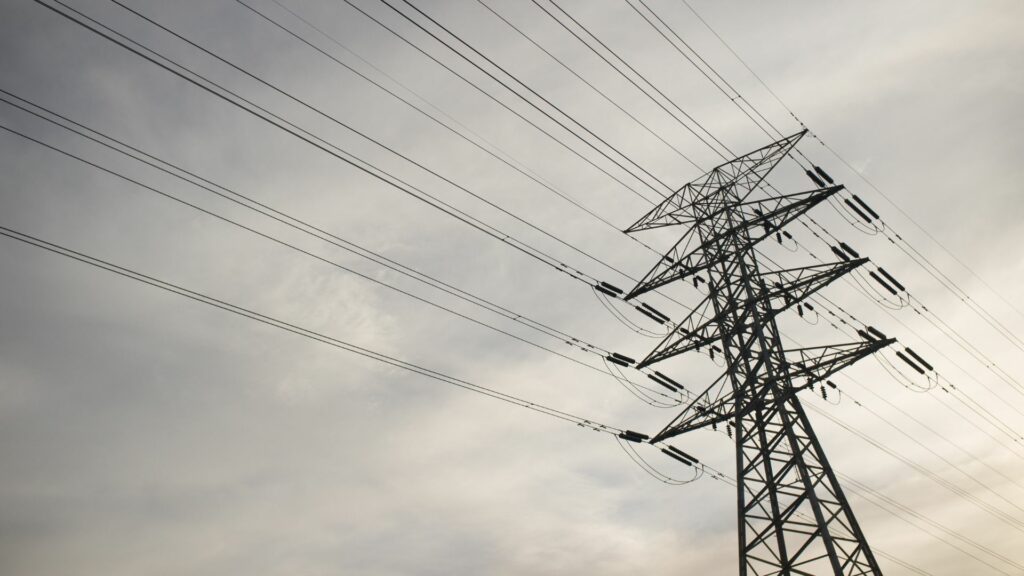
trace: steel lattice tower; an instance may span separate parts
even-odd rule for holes
[[[740,575],[810,574],[880,575],[880,570],[796,393],[894,342],[873,329],[861,331],[864,341],[812,348],[784,349],[775,316],[868,260],[848,257],[834,263],[774,271],[760,262],[753,247],[762,240],[782,234],[782,227],[844,187],[832,185],[793,194],[769,195],[760,190],[763,179],[791,150],[806,130],[721,165],[679,190],[625,231],[629,233],[672,225],[688,226],[686,233],[625,298],[629,299],[669,283],[682,280],[707,284],[708,296],[637,367],[647,366],[684,352],[707,347],[710,354],[721,353],[728,369],[650,442],[655,443],[700,427],[726,425],[734,429],[738,507]]]

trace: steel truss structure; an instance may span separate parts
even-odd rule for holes
[[[652,444],[695,429],[723,424],[734,429],[738,507],[740,575],[880,575],[880,570],[796,393],[892,343],[892,339],[868,336],[865,341],[812,348],[784,349],[775,316],[864,263],[866,258],[784,270],[771,270],[760,261],[754,248],[762,240],[781,234],[785,225],[841,190],[843,186],[829,186],[795,194],[771,195],[761,192],[763,179],[792,150],[806,130],[718,166],[673,194],[625,231],[631,233],[668,226],[687,225],[685,234],[626,296],[627,300],[671,282],[689,280],[707,285],[708,295],[638,366],[647,366],[682,353],[704,347],[723,356],[727,371],[691,402],[679,416],[650,440]]]

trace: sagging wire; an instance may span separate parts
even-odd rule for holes
[[[1002,380],[1020,392],[1022,387],[1021,383],[999,366],[968,340],[961,336],[940,317],[933,312],[918,299],[914,296],[912,305],[914,311],[926,319],[935,326],[944,334],[962,347],[979,362]]]
[[[834,383],[830,380],[826,380],[819,383],[819,392],[822,398],[822,400],[831,405],[836,406],[840,405],[842,403],[843,395],[842,390]],[[834,395],[835,401],[829,400],[829,387],[834,391]]]
[[[852,280],[848,280],[854,287],[860,293],[877,304],[891,310],[899,310],[908,306],[910,295],[906,288],[881,267],[877,266],[875,270],[868,272],[868,277],[886,289],[889,293],[897,298],[899,302],[894,302],[886,295],[870,284],[864,276],[864,272],[858,269],[853,271]],[[834,254],[847,262],[851,258],[860,258],[859,254],[848,245],[840,240],[825,228],[812,219],[811,221],[837,245],[833,245],[805,222],[801,220],[801,224],[810,231],[813,236],[829,247]],[[810,256],[818,261],[825,262],[809,248],[798,242],[796,243]]]
[[[713,344],[708,347],[708,354],[713,364],[719,367],[725,367],[727,364],[726,358],[725,358],[721,348]],[[716,359],[715,351],[719,352],[719,356],[721,357],[721,361],[717,360]]]
[[[934,385],[930,380],[926,380],[929,385],[923,386],[916,383],[901,370],[882,354],[876,354],[872,355],[886,373],[907,390],[916,393],[926,393],[934,390]]]
[[[779,230],[775,234],[777,244],[787,251],[795,254],[799,249],[799,245],[796,241],[792,234],[784,230]],[[792,244],[792,248],[790,248],[784,240],[784,238]]]
[[[875,236],[883,232],[885,228],[873,223],[869,220],[865,220],[866,216],[862,211],[858,212],[856,206],[852,203],[850,198],[844,198],[842,203],[830,197],[827,202],[842,219],[854,229],[868,236]]]
[[[635,323],[615,308],[615,305],[611,303],[612,298],[604,292],[593,286],[591,288],[595,296],[602,305],[615,319],[635,333],[644,337],[654,339],[663,339],[671,332],[672,328],[670,327],[663,333],[657,333],[647,329]]]
[[[678,479],[658,471],[655,467],[646,461],[632,445],[632,441],[626,440],[617,435],[615,439],[622,450],[626,453],[628,457],[649,475],[660,482],[668,485],[679,486],[688,484],[700,479],[704,475],[705,467],[701,464],[690,464],[679,458],[675,458],[679,461],[690,466],[693,470],[693,477],[689,479]]]
[[[796,310],[799,317],[806,323],[813,326],[818,325],[821,321],[821,316],[813,304],[806,302],[810,298],[806,298],[796,305]],[[814,321],[808,320],[808,314],[804,313],[807,312],[813,315]]]
[[[913,295],[908,294],[911,309],[962,348],[999,378],[1012,387],[1020,394],[1022,386],[1014,379],[969,342],[963,339],[939,317],[932,312]],[[857,324],[864,323],[843,308],[824,298],[825,301],[831,304]],[[934,350],[938,352],[936,348],[930,344],[919,334],[889,312],[891,317],[920,338]],[[953,363],[965,374],[984,388],[992,392],[988,387],[983,385],[974,374],[968,371],[958,364]],[[826,307],[826,312],[844,325],[849,326],[848,322]],[[879,268],[881,272],[902,290],[906,289],[896,280]],[[842,332],[839,326],[831,322],[830,326]],[[814,259],[821,261],[813,253],[809,252]],[[930,372],[928,378],[934,378]],[[1009,405],[1016,411],[1016,407]]]
[[[861,270],[854,270],[849,276],[858,287],[858,291],[880,306],[893,311],[901,310],[907,307],[908,303],[901,297],[897,296],[899,300],[894,302],[887,296],[868,282]]]
[[[663,402],[652,397],[641,391],[642,388],[628,379],[618,366],[604,357],[603,360],[609,374],[633,395],[645,403],[653,407],[662,408],[672,408],[680,406],[683,401],[679,400],[673,403]],[[661,391],[654,391],[659,395],[666,396]]]

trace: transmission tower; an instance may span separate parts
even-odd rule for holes
[[[645,367],[688,351],[706,348],[710,355],[721,354],[727,370],[649,442],[655,443],[701,427],[725,425],[735,437],[740,575],[877,575],[882,574],[796,393],[819,383],[823,386],[830,375],[894,342],[872,327],[859,331],[864,341],[810,348],[784,349],[775,316],[868,261],[864,258],[845,257],[834,263],[781,270],[768,268],[755,251],[758,242],[774,236],[781,241],[784,226],[844,188],[840,185],[828,185],[805,192],[769,195],[759,190],[764,179],[805,134],[806,130],[723,164],[673,194],[625,231],[629,233],[676,225],[688,226],[686,233],[626,296],[626,300],[673,282],[686,280],[707,285],[708,295],[637,367]],[[826,173],[818,171],[815,181],[833,183]]]

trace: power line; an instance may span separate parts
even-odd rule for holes
[[[73,22],[149,61],[211,94],[319,149],[333,157],[386,184],[496,239],[574,279],[590,284],[597,283],[595,279],[574,268],[569,267],[550,255],[516,240],[511,236],[491,226],[393,175],[381,170],[304,129],[259,106],[229,90],[176,64],[180,68],[193,74],[211,85],[206,84],[140,51],[145,50],[175,64],[138,43],[64,4],[59,0],[52,0],[87,20],[140,47],[136,49],[91,25],[40,0],[33,0]],[[225,92],[219,92],[210,86]],[[225,94],[230,94],[235,100]]]
[[[673,42],[649,19],[643,14],[628,0],[625,1],[629,4],[631,8],[643,17],[645,21],[661,35],[667,42],[689,62],[700,71],[703,75],[735,104],[739,107],[737,100],[742,99],[742,95],[726,80],[698,53],[691,47],[673,30],[656,14],[643,0],[639,0],[651,13],[660,22],[685,46],[710,70],[736,95],[731,97],[730,94],[703,70],[699,67],[695,61],[686,54]],[[965,343],[957,342],[957,337],[954,331],[950,330],[944,330],[940,329],[946,336],[951,338],[958,345],[981,362],[981,363],[994,372],[997,376],[1013,386],[1018,386],[1018,393],[1021,387],[1015,380],[1003,371],[1000,373],[995,371],[996,365],[982,354],[980,358],[977,352],[981,351],[973,351],[966,348]],[[998,320],[985,318],[983,314],[983,319],[991,326],[1008,338],[1020,349],[1024,350],[1019,339],[1015,340],[1013,339],[1015,338]],[[777,133],[781,134],[781,132],[768,120],[751,104],[745,100],[743,100],[763,121],[774,129]],[[812,217],[806,215],[801,218],[805,218],[820,228],[820,229],[838,242],[841,242],[833,236],[825,227],[815,221]],[[577,20],[573,19],[573,21],[592,37],[600,43],[600,40],[596,38],[596,36],[588,30],[580,23]],[[746,114],[749,119],[756,125],[763,130],[765,129],[760,126],[759,122],[749,114]],[[903,251],[916,260],[913,255],[907,252],[906,248],[897,244]],[[941,318],[929,311],[938,321],[942,322]],[[961,298],[964,302],[970,306],[973,304],[969,301]],[[931,275],[941,282],[939,283],[944,283],[942,279],[935,276],[935,274]],[[611,66],[622,75],[623,73],[614,66]],[[572,34],[582,41],[584,40],[574,33]],[[817,259],[815,255],[808,250],[809,254]],[[985,386],[986,389],[995,394],[992,390]],[[983,313],[985,311],[980,309],[979,313]],[[966,346],[970,346],[969,342],[966,342]],[[877,299],[874,303],[878,304]],[[565,10],[561,11],[565,14]],[[646,82],[650,85],[650,81]],[[817,237],[817,233],[813,234]],[[843,310],[840,306],[839,310]],[[533,1],[536,5],[536,0]],[[897,242],[893,241],[894,245]],[[566,13],[567,16],[572,17]],[[588,43],[582,42],[586,45]],[[743,111],[742,107],[739,108]],[[548,13],[550,17],[552,15]],[[603,42],[601,46],[604,46]],[[590,50],[593,50],[592,46]],[[610,61],[608,65],[611,65]],[[648,97],[652,97],[649,94]]]
[[[611,62],[595,48],[576,33],[560,19],[553,14],[536,0],[530,0],[541,10],[599,57],[639,90],[660,108],[723,159],[727,159],[733,153],[702,125],[653,84],[649,80],[593,34],[584,26],[553,0],[549,0],[552,5],[568,18],[617,60],[672,106],[727,152],[723,153],[701,136],[661,102],[655,98],[618,67]]]
[[[369,136],[316,107],[237,65],[195,42],[172,30],[141,13],[125,5],[118,0],[109,0],[140,18],[239,72],[310,110],[335,124],[344,128],[406,161],[476,199],[586,257],[594,262],[614,270],[605,263],[587,252],[559,238],[517,215],[512,213],[493,202],[444,176],[438,172],[397,151],[394,147],[389,146]]]
[[[438,125],[496,159],[572,205],[584,211],[617,231],[617,226],[581,204],[566,193],[555,188],[532,173],[518,166],[463,134],[435,116],[342,61],[313,43],[242,0],[234,0],[261,18],[359,77],[415,110]],[[352,51],[316,25],[276,0],[272,0],[280,7],[312,29],[337,45],[355,55]],[[515,161],[511,155],[488,142],[493,147]],[[479,138],[483,138],[475,134]]]
[[[514,24],[482,0],[477,0],[478,3],[511,28],[567,71],[586,85],[593,91],[640,126],[647,132],[671,149],[682,159],[699,169],[698,165],[689,159],[687,155],[666,140],[649,126],[619,104],[585,78],[527,34],[519,27]]]
[[[881,190],[865,175],[854,167],[834,149],[812,132],[812,136],[838,160],[890,204],[931,240],[1008,306],[1024,318],[1024,312],[996,290],[966,263],[954,254],[905,210],[888,195]],[[801,127],[807,127],[804,123],[795,113],[767,83],[700,14],[687,0],[680,0],[721,43],[736,59],[786,111]],[[935,265],[928,261],[929,266],[941,273]]]
[[[407,0],[403,2],[475,54],[507,76],[588,134],[614,152],[620,157],[671,193],[673,188],[575,119],[561,108],[524,83],[517,77],[498,64]],[[395,12],[439,42],[461,58],[500,84],[522,100],[553,121],[557,122],[564,128],[590,147],[601,154],[664,199],[665,194],[595,146],[591,142],[557,120],[546,111],[485,69],[478,63],[440,38],[417,21],[398,9],[387,0],[379,0]]]
[[[508,22],[509,21],[504,18],[501,18],[505,21],[503,22],[506,22],[506,24],[510,24]],[[573,22],[577,22],[578,26],[579,24],[580,23],[576,21],[578,20],[573,20]],[[589,83],[587,84],[590,85],[593,89],[593,85]],[[521,35],[521,31],[519,31],[520,33]],[[593,37],[592,33],[591,36]],[[580,26],[582,26],[581,24]],[[549,15],[550,15],[550,14],[549,13]],[[510,25],[510,26],[511,26],[512,25]],[[571,32],[571,31],[570,30],[570,32]],[[527,36],[527,38],[528,38],[528,37]],[[579,38],[579,37],[578,36],[578,38]],[[581,40],[582,40],[582,39],[581,38]],[[593,48],[592,47],[592,49],[593,49]],[[550,53],[549,54],[550,56]],[[692,60],[691,59],[691,61],[692,61]],[[610,63],[609,62],[609,64],[610,64]],[[571,70],[570,71],[571,73]],[[753,118],[752,119],[753,121]],[[755,120],[755,122],[756,122],[756,121]]]
[[[7,237],[121,276],[263,324],[338,348],[381,363],[386,364],[445,383],[572,423],[584,428],[615,435],[622,433],[623,429],[610,426],[563,411],[555,409],[452,376],[360,346],[231,303],[86,254],[1,225],[0,234]]]
[[[497,305],[347,241],[304,222],[193,174],[155,157],[151,158],[199,179],[198,183],[146,160],[130,156],[144,163],[206,191],[357,255],[382,265],[397,272],[542,333],[574,348],[602,358],[611,352]],[[365,280],[528,345],[616,379],[625,385],[630,392],[636,394],[635,387],[670,401],[659,400],[665,407],[677,405],[679,400],[662,392],[628,380],[621,382],[620,377],[607,370],[582,361],[477,319],[326,258],[187,201],[110,169],[0,124],[1,129],[146,190],[190,208],[303,255],[354,275]],[[124,152],[84,134],[71,130],[86,138],[119,152]],[[227,193],[222,193],[210,186],[216,186]],[[241,202],[239,197],[256,206]],[[320,232],[314,235],[307,228]]]
[[[591,286],[597,284],[597,279],[565,264],[556,258],[515,238],[511,235],[495,228],[391,174],[385,172],[361,159],[224,87],[167,58],[57,0],[53,1],[98,26],[139,47],[134,48],[87,23],[39,0],[34,1],[97,34],[229,103],[311,145],[414,198],[469,225],[575,279]],[[214,54],[209,54],[331,120],[337,122],[334,118]],[[602,261],[595,259],[600,264],[632,281],[636,279]],[[582,251],[538,228],[543,233],[585,255]],[[387,150],[391,149],[361,133],[357,134]],[[471,195],[503,211],[495,205],[466,190]],[[665,298],[678,304],[676,300],[662,294]],[[142,49],[155,56],[143,54]]]

